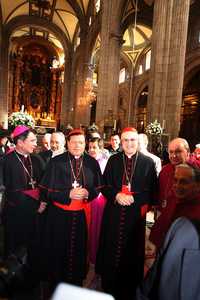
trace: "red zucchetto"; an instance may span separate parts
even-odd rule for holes
[[[78,128],[76,129],[74,129],[69,132],[67,136],[67,140],[68,139],[72,136],[77,135],[84,135],[85,137],[85,134],[83,130]]]
[[[123,129],[121,133],[122,134],[126,132],[136,132],[137,134],[137,130],[133,127],[127,127]]]

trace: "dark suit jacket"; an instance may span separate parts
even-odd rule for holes
[[[49,161],[51,159],[53,152],[50,150],[45,150],[47,151],[42,151],[37,154],[43,159],[43,160],[45,164],[46,165]]]

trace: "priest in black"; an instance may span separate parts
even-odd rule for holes
[[[68,151],[50,160],[43,179],[41,183],[42,199],[48,201],[46,225],[43,229],[43,251],[44,275],[53,288],[58,283],[62,281],[82,286],[82,282],[86,275],[87,268],[88,246],[88,228],[90,221],[90,201],[97,197],[100,191],[102,180],[101,172],[97,161],[84,152],[85,148],[85,137],[83,131],[74,128],[67,136],[67,141]]]
[[[52,133],[50,139],[50,149],[43,151],[42,151],[38,153],[44,161],[45,165],[46,164],[50,161],[50,159],[56,156],[61,154],[66,151],[65,146],[66,141],[65,140],[65,136],[62,132],[58,131]]]
[[[42,160],[36,155],[32,155],[33,152],[37,145],[37,139],[35,133],[30,128],[20,125],[15,128],[13,135],[13,139],[16,146],[14,151],[6,155],[3,166],[3,183],[5,187],[5,202],[3,210],[3,221],[5,237],[5,254],[7,255],[14,252],[21,247],[29,247],[35,237],[36,227],[36,218],[38,210],[42,211],[43,202],[40,207],[39,198],[39,194],[38,183],[42,176],[43,168]]]
[[[107,164],[104,174],[104,188],[102,192],[107,199],[107,203],[105,207],[102,223],[101,233],[96,265],[96,273],[101,275],[103,290],[114,295],[115,299],[125,300],[134,299],[135,288],[143,278],[144,262],[145,234],[145,229],[146,213],[149,206],[156,203],[155,198],[157,187],[157,177],[154,163],[152,159],[137,151],[138,143],[138,134],[136,129],[132,128],[125,128],[122,133],[121,138],[122,147],[123,151],[110,157]]]

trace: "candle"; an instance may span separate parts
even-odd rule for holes
[[[115,132],[116,128],[116,123],[117,123],[115,118],[114,123],[113,129]]]
[[[162,128],[164,131],[165,127],[165,120],[163,120],[162,124]]]
[[[21,111],[23,114],[24,110],[24,105],[22,105],[21,107]]]

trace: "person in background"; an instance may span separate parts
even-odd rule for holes
[[[152,229],[150,236],[150,241],[158,248],[160,248],[162,244],[166,234],[170,226],[175,219],[182,216],[193,219],[200,219],[200,169],[195,167],[188,163],[185,163],[176,165],[175,169],[174,178],[173,188],[175,197],[173,202],[169,205],[166,208],[158,218]]]
[[[138,146],[139,144],[138,150],[145,155],[148,156],[153,159],[157,173],[158,176],[160,172],[162,167],[161,164],[161,159],[157,156],[151,153],[147,150],[148,144],[148,138],[146,134],[142,133],[138,135],[139,139],[138,142]]]
[[[110,153],[109,152],[104,146],[104,141],[101,137],[99,140],[99,147],[105,159],[108,160],[109,156],[110,158]]]
[[[49,150],[40,152],[39,155],[41,156],[45,163],[46,164],[48,163],[50,159],[56,156],[61,154],[66,151],[65,146],[66,143],[65,136],[62,132],[53,132],[51,135],[50,144],[50,148]]]
[[[90,131],[89,133],[88,131],[87,139],[86,150],[88,150],[89,141],[94,138],[100,139],[99,140],[99,147],[101,148],[101,152],[102,152],[104,157],[107,159],[108,159],[110,155],[109,151],[105,148],[104,147],[104,141],[101,137],[100,133],[97,131]]]
[[[8,151],[9,149],[9,141],[8,137],[9,135],[8,130],[6,130],[2,128],[0,128],[0,158],[4,156]]]
[[[200,160],[200,146],[198,143],[199,147],[196,146],[195,150],[194,151],[195,158],[198,160]]]
[[[100,193],[97,198],[92,201],[91,204],[91,214],[90,235],[89,243],[90,247],[90,262],[95,265],[96,257],[96,253],[98,248],[100,231],[101,224],[103,212],[106,201],[105,197]],[[101,140],[98,138],[91,138],[89,141],[89,147],[88,151],[89,155],[96,159],[98,161],[102,174],[103,174],[105,168],[108,160],[103,154],[101,150],[100,145]]]
[[[111,155],[115,154],[121,151],[120,142],[120,138],[118,134],[116,133],[112,133],[110,139],[110,144],[107,148],[107,149]]]
[[[90,222],[90,202],[97,197],[100,191],[102,183],[102,177],[100,168],[97,161],[85,152],[85,136],[83,131],[79,129],[74,129],[67,135],[67,147],[68,151],[51,159],[47,166],[45,174],[40,184],[41,190],[41,199],[48,202],[48,206],[46,218],[46,223],[43,227],[43,244],[42,249],[43,273],[52,288],[62,281],[81,286],[86,275],[87,269],[88,245],[88,230]]]
[[[42,145],[43,151],[47,151],[50,150],[50,143],[51,137],[51,133],[45,133],[42,139]]]
[[[191,153],[189,161],[194,165],[199,168],[200,168],[200,144],[196,144],[195,147],[195,149],[193,153]]]
[[[161,264],[159,268],[159,275],[155,287],[157,288],[156,299],[164,300],[179,299],[191,300],[195,299],[199,299],[200,295],[199,267],[200,255],[199,237],[200,219],[200,169],[188,163],[180,164],[175,167],[174,182],[174,190],[177,200],[173,207],[168,210],[163,211],[164,217],[160,220],[156,220],[161,222],[154,233],[152,241],[156,246],[161,258]]]
[[[170,163],[166,164],[162,169],[159,175],[159,204],[158,209],[162,214],[162,212],[166,207],[168,205],[173,202],[175,197],[173,192],[173,188],[174,174],[176,165],[183,163],[184,163],[189,160],[190,156],[190,150],[188,142],[185,139],[181,138],[176,138],[172,140],[168,143],[168,148]]]
[[[135,128],[130,127],[122,130],[121,141],[123,151],[111,156],[109,159],[104,172],[104,185],[102,192],[107,199],[102,220],[102,225],[96,263],[96,273],[101,275],[102,283],[102,287],[104,291],[113,295],[116,300],[132,299],[138,284],[143,279],[144,263],[145,234],[146,214],[149,205],[156,204],[157,176],[153,160],[137,151],[138,147],[138,134]]]
[[[52,153],[52,158],[56,156],[61,154],[66,151],[65,146],[66,143],[65,136],[62,132],[55,132],[51,134],[50,145],[50,146]]]

